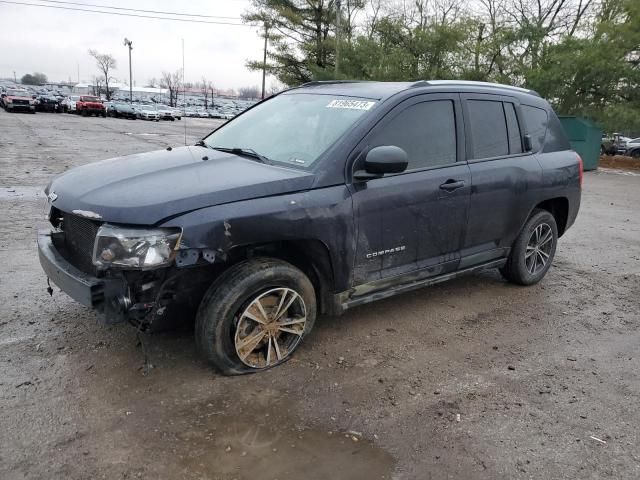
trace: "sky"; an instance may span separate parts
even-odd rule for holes
[[[248,59],[262,59],[263,42],[256,27],[213,24],[204,24],[100,14],[13,4],[0,2],[0,78],[13,78],[14,70],[18,81],[25,73],[42,72],[52,81],[78,81],[78,68],[81,82],[89,82],[98,72],[95,62],[88,54],[88,49],[112,54],[118,63],[114,75],[118,81],[128,82],[128,50],[123,44],[125,36],[133,41],[132,63],[134,85],[143,86],[152,78],[160,78],[163,71],[174,71],[182,67],[182,38],[185,46],[185,81],[200,82],[204,75],[218,90],[261,85],[261,72],[251,72],[244,66]],[[250,0],[191,0],[179,2],[171,0],[71,0],[76,3],[226,17],[239,17],[250,5]],[[208,21],[243,23],[238,19],[187,17]],[[14,0],[24,3],[45,5],[43,0]],[[86,8],[51,1],[48,5]],[[156,15],[152,13],[119,11],[123,13]],[[267,79],[267,88],[276,81]]]

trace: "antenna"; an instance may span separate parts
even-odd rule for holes
[[[183,100],[183,114],[182,119],[184,123],[184,141],[185,147],[187,144],[187,130],[186,109],[185,107],[186,103],[186,97],[185,74],[185,68],[184,45],[184,38],[182,38],[182,68]]]

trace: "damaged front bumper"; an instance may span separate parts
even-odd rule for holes
[[[150,327],[164,329],[163,325],[179,321],[187,321],[192,318],[199,303],[215,272],[215,266],[210,263],[213,259],[207,259],[208,251],[204,253],[204,265],[199,266],[189,257],[183,255],[178,263],[189,268],[174,268],[170,267],[141,271],[111,270],[96,271],[96,275],[83,272],[70,263],[63,255],[64,249],[64,232],[43,230],[38,233],[37,241],[40,263],[48,278],[63,291],[76,301],[101,313],[99,321],[104,324],[112,324],[128,322],[145,329]]]
[[[128,304],[128,288],[124,278],[98,278],[81,271],[69,263],[56,248],[55,243],[56,232],[46,231],[39,231],[37,240],[40,264],[49,279],[78,303],[95,309],[104,314],[104,323],[117,323],[126,319],[122,316]]]

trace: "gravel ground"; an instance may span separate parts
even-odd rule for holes
[[[640,328],[640,174],[609,169],[585,174],[582,210],[574,227],[561,239],[553,268],[541,283],[528,289],[507,284],[494,272],[463,278],[358,308],[339,318],[319,319],[316,329],[290,362],[258,375],[228,378],[216,375],[197,359],[190,329],[143,338],[154,368],[143,376],[143,353],[130,326],[100,327],[93,312],[75,303],[54,287],[54,297],[48,297],[35,246],[35,230],[42,225],[43,187],[51,177],[71,167],[105,158],[184,143],[184,122],[155,123],[49,114],[25,115],[0,112],[0,452],[0,479],[273,479],[277,478],[334,479],[530,479],[640,479]],[[219,123],[212,120],[187,120],[187,142],[192,143]]]

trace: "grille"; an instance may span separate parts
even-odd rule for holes
[[[13,102],[16,105],[29,105],[29,100],[14,99]]]
[[[64,232],[64,250],[63,255],[73,266],[86,273],[95,274],[95,268],[92,262],[94,243],[100,223],[74,215],[62,213],[62,229]]]

